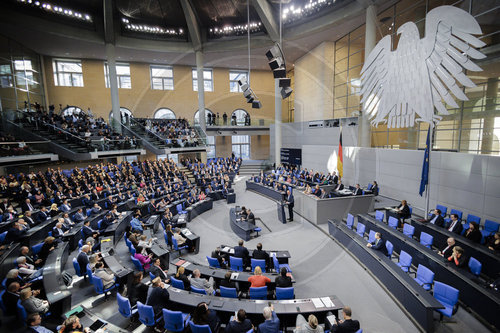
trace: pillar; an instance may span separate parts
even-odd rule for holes
[[[280,163],[280,150],[282,146],[282,101],[280,89],[279,84],[279,80],[275,78],[275,162],[277,167]]]
[[[204,133],[206,133],[206,124],[205,111],[204,88],[204,76],[203,57],[203,53],[200,51],[196,51],[195,56],[196,54],[197,77],[198,99],[199,123],[200,126]]]
[[[365,62],[376,44],[376,38],[377,10],[376,6],[372,4],[373,5],[368,6],[366,10],[365,37]],[[359,118],[358,139],[358,145],[361,147],[371,147],[371,128],[370,124],[369,115],[365,111],[365,106],[363,105],[362,111]]]
[[[115,46],[109,42],[105,44],[107,62],[108,64],[108,74],[110,90],[111,95],[112,113],[112,127],[116,132],[121,133],[121,119],[120,104],[119,99],[117,77],[116,69],[115,50]]]
[[[486,100],[484,114],[485,112],[483,127],[483,131],[481,145],[481,153],[486,154],[490,154],[493,149],[494,131],[496,106],[498,87],[498,78],[494,77],[492,78],[488,78],[486,90]]]

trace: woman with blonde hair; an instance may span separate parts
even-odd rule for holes
[[[58,208],[56,203],[53,203],[50,208],[49,213],[51,217],[53,217],[57,216],[60,212]]]
[[[180,266],[180,268],[179,266],[176,275],[175,273],[175,278],[182,281],[184,284],[184,290],[188,290],[188,292],[191,288],[190,280],[188,278],[185,274],[185,270],[184,267]]]
[[[318,323],[318,319],[313,314],[309,315],[307,322],[302,314],[298,314],[297,316],[296,323],[296,329],[294,329],[294,333],[323,333],[324,331],[323,327],[319,326]]]
[[[36,297],[40,292],[39,290],[33,291],[29,287],[21,290],[20,295],[21,304],[29,314],[34,313],[47,313],[49,310],[49,302],[45,300],[40,299]]]
[[[271,282],[270,278],[267,277],[262,275],[262,270],[260,266],[256,266],[254,270],[254,275],[249,277],[248,280],[251,284],[250,288],[251,287],[263,287],[267,285],[265,284]]]

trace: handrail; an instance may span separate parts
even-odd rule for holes
[[[150,133],[155,136],[163,142],[167,139],[161,137],[157,134],[147,129],[143,125],[133,118],[129,119],[139,126],[144,129],[145,132]]]
[[[50,126],[65,133],[66,134],[68,134],[73,137],[77,139],[86,143],[86,140],[67,131],[54,125],[47,123],[42,121],[42,123],[46,126]]]
[[[35,144],[48,143],[51,141],[49,140],[45,140],[43,141],[25,141],[7,142],[0,142],[0,146],[1,145],[18,144],[22,142],[22,143],[29,144]]]

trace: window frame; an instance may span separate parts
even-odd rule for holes
[[[229,91],[233,93],[242,93],[243,91],[241,88],[241,87],[238,82],[241,79],[231,79],[231,74],[245,74],[245,82],[248,82],[248,71],[244,70],[229,70]],[[233,91],[232,88],[232,83],[235,83],[237,88],[236,91]]]
[[[150,77],[151,89],[154,90],[171,90],[171,91],[175,89],[174,82],[174,68],[173,66],[165,65],[157,65],[151,64],[150,67]],[[153,69],[167,69],[171,70],[172,74],[172,76],[171,77],[165,76],[153,76]],[[154,85],[153,80],[156,79],[161,79],[162,88],[160,89],[155,88]],[[171,80],[172,84],[172,88],[166,87],[165,81],[167,80]]]
[[[66,59],[61,58],[57,59],[53,59],[52,64],[53,64],[54,86],[75,87],[84,87],[83,70],[82,61],[78,59]],[[71,63],[80,65],[81,72],[77,72],[59,71],[58,63]],[[64,75],[69,73],[69,79],[70,85],[64,84],[60,81],[60,75]],[[81,85],[74,85],[75,80],[73,76],[79,74],[81,77]]]
[[[118,70],[117,73],[117,84],[119,89],[132,89],[131,76],[130,69],[130,65],[131,64],[127,63],[118,62],[115,64],[117,68],[120,67],[128,67],[128,71],[129,73],[128,75],[118,74]],[[104,62],[105,87],[110,89],[109,74],[109,67],[108,62]],[[122,87],[122,79],[126,79],[124,78],[128,78],[130,82],[130,87]]]
[[[203,69],[204,75],[204,92],[213,92],[214,90],[214,82],[213,69],[209,68],[205,68]],[[197,78],[197,70],[196,68],[192,68],[192,77],[193,91],[198,91]],[[210,79],[206,79],[205,76],[206,71],[210,73]],[[210,81],[210,88],[212,89],[208,90],[206,88],[206,83]],[[195,76],[195,72],[196,74],[196,79]]]

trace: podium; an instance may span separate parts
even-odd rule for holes
[[[283,223],[284,224],[288,223],[287,222],[284,208],[285,204],[282,202],[277,202],[277,212],[279,221]]]
[[[236,199],[236,194],[234,193],[228,193],[227,195],[227,199],[226,199],[228,204],[235,203]]]

